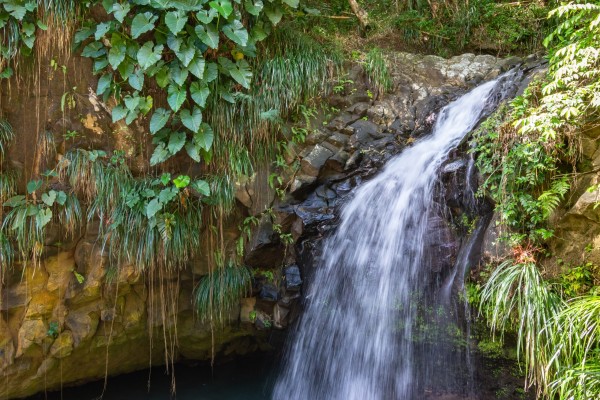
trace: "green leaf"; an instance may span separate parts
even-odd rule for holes
[[[164,127],[170,118],[171,112],[163,108],[158,108],[154,113],[151,118],[149,127],[151,134],[154,134]]]
[[[53,215],[51,209],[47,208],[44,208],[39,211],[36,216],[36,224],[38,228],[39,229],[43,227],[48,224],[51,220]]]
[[[230,1],[226,0],[219,0],[217,1],[211,1],[209,4],[212,9],[214,9],[220,13],[226,20],[233,11],[233,7]]]
[[[210,187],[208,183],[206,181],[202,180],[197,180],[192,183],[192,188],[202,195],[205,196],[210,196]]]
[[[204,77],[203,79],[205,83],[209,83],[215,80],[218,76],[218,67],[216,63],[210,62],[206,64]]]
[[[223,27],[223,33],[231,40],[237,44],[241,47],[246,47],[248,40],[248,33],[240,21],[236,20],[231,23]]]
[[[86,46],[84,48],[81,55],[84,57],[95,58],[97,58],[101,56],[106,54],[106,50],[104,46],[101,42],[96,41],[90,43]]]
[[[29,194],[31,194],[40,189],[43,183],[43,181],[41,180],[32,180],[28,182],[26,187]]]
[[[27,22],[23,22],[22,25],[22,29],[23,33],[27,36],[31,36],[34,35],[36,29],[35,24]]]
[[[169,141],[167,147],[169,152],[173,155],[180,151],[183,147],[186,141],[186,134],[183,132],[172,132],[169,137]]]
[[[291,7],[293,8],[297,8],[299,4],[299,0],[282,0],[283,2],[287,4]]]
[[[168,88],[168,95],[167,100],[169,105],[174,112],[180,111],[179,110],[186,99],[187,95],[187,90],[183,87],[179,87],[176,85],[171,84]]]
[[[232,78],[238,83],[245,88],[248,89],[250,88],[250,82],[252,77],[252,73],[249,65],[245,60],[241,60],[236,63],[236,67],[228,70]]]
[[[219,42],[219,33],[217,29],[214,25],[210,24],[204,26],[200,25],[196,26],[195,31],[198,36],[202,42],[208,46],[213,49],[217,49]]]
[[[164,161],[169,158],[170,154],[166,147],[164,143],[160,143],[155,149],[151,158],[150,162],[151,166],[157,165],[158,164]]]
[[[169,203],[172,199],[176,197],[178,192],[177,190],[171,187],[162,190],[159,194],[158,198],[161,203],[165,204]]]
[[[67,197],[66,193],[63,191],[58,191],[57,194],[56,199],[56,203],[60,205],[64,205],[66,203]]]
[[[116,105],[112,110],[112,121],[113,123],[118,121],[126,117],[128,110],[121,105]]]
[[[153,198],[146,206],[146,214],[147,218],[151,218],[155,216],[157,212],[161,210],[163,206],[161,202],[156,198]]]
[[[213,142],[214,138],[214,134],[211,127],[207,123],[202,123],[200,129],[194,134],[193,138],[194,142],[198,144],[201,148],[207,151],[212,147]]]
[[[171,174],[169,173],[163,173],[160,178],[161,183],[166,186],[170,181],[171,179]]]
[[[23,195],[18,195],[10,198],[3,204],[3,206],[10,207],[17,207],[25,204],[26,203],[25,196]]]
[[[153,41],[148,41],[141,47],[137,54],[137,60],[144,71],[156,63],[161,59],[164,46],[162,45],[156,45],[155,47]]]
[[[174,52],[179,51],[180,48],[183,42],[183,38],[177,38],[176,36],[172,35],[168,35],[167,40],[167,45],[171,50],[176,51]]]
[[[52,190],[47,193],[43,193],[41,198],[44,203],[48,206],[51,207],[54,203],[56,199],[57,193],[56,191]]]
[[[192,46],[181,46],[180,50],[174,52],[177,57],[185,67],[189,67],[188,66],[194,58],[194,57],[196,53],[196,49]]]
[[[111,66],[115,69],[122,63],[125,58],[127,49],[125,43],[121,42],[120,43],[116,43],[110,48],[108,56],[108,60]]]
[[[251,14],[255,16],[259,16],[264,6],[262,1],[258,0],[253,2],[249,0],[246,0],[244,3],[246,11]]]
[[[190,130],[194,133],[198,132],[200,128],[202,121],[202,112],[198,107],[194,107],[192,113],[187,109],[182,110],[179,115],[184,126]]]
[[[74,42],[75,44],[79,44],[86,40],[88,38],[93,34],[95,33],[95,29],[92,27],[83,27],[75,33],[74,38]]]
[[[100,96],[102,95],[109,89],[112,82],[112,74],[104,74],[99,78],[96,93]]]
[[[144,74],[141,69],[140,71],[139,68],[136,72],[130,75],[129,76],[128,82],[131,87],[136,90],[140,91],[143,89],[144,79]]]
[[[81,284],[85,281],[85,277],[78,272],[74,270],[73,269],[73,273],[78,283]]]
[[[140,103],[140,97],[138,96],[127,96],[124,98],[124,102],[126,107],[129,111],[132,111],[136,109]]]
[[[47,31],[48,27],[43,21],[37,19],[36,24],[41,30],[46,31]]]
[[[198,20],[204,24],[208,24],[211,23],[218,13],[219,12],[212,8],[209,10],[201,10],[196,13],[196,18],[197,16]]]
[[[265,9],[265,13],[273,25],[277,25],[281,20],[283,15],[281,9],[278,7],[270,7]]]
[[[99,23],[96,28],[95,35],[95,40],[99,40],[108,32],[111,27],[111,23],[109,22],[102,22],[104,23]]]
[[[131,26],[131,34],[133,39],[137,38],[143,34],[155,28],[155,21],[157,20],[157,16],[150,12],[146,12],[142,14],[138,14],[133,18]]]
[[[12,16],[19,21],[22,21],[27,11],[27,10],[25,6],[16,2],[8,2],[4,3],[4,9]]]
[[[177,85],[182,86],[184,85],[188,77],[189,73],[188,69],[184,68],[181,68],[178,62],[172,62],[170,68],[170,76],[171,78]]]
[[[115,19],[121,23],[123,23],[124,19],[129,12],[130,10],[130,6],[129,2],[126,2],[122,4],[120,3],[115,3],[112,8],[113,16],[114,14]]]
[[[210,90],[206,84],[195,81],[190,85],[190,90],[191,96],[194,102],[201,107],[205,108],[207,99],[210,94]]]
[[[205,68],[205,61],[200,54],[197,54],[189,64],[188,66],[188,70],[195,76],[199,79],[203,79],[204,72]]]
[[[170,82],[170,70],[166,67],[162,67],[157,73],[155,77],[157,83],[159,87],[164,89]]]
[[[178,177],[173,180],[174,185],[179,189],[180,189],[184,188],[188,186],[190,182],[190,177],[186,175],[179,175]]]
[[[178,11],[169,11],[165,16],[165,23],[171,32],[176,35],[184,28],[186,23],[187,23],[188,17],[185,13]]]
[[[200,151],[200,147],[197,143],[193,142],[186,142],[185,147],[186,151],[190,157],[191,158],[196,162],[200,162],[201,160],[199,152]]]

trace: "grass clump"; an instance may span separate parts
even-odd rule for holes
[[[230,317],[231,313],[239,306],[240,299],[251,291],[252,273],[244,266],[238,266],[230,264],[225,267],[216,269],[213,273],[203,278],[198,285],[195,292],[195,302],[199,316],[202,321],[215,321],[218,323],[226,322]]]

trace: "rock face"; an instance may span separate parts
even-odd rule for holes
[[[554,237],[549,244],[551,256],[547,263],[554,273],[566,272],[561,268],[578,266],[588,263],[595,265],[600,265],[600,208],[598,204],[600,200],[600,175],[598,171],[600,167],[600,129],[596,127],[589,129],[581,129],[581,148],[584,158],[578,167],[579,171],[583,172],[576,180],[564,206],[555,212],[552,218],[551,225],[555,231]]]
[[[331,100],[340,113],[309,134],[305,143],[289,143],[288,162],[299,161],[299,170],[289,177],[286,198],[280,200],[266,181],[271,172],[268,167],[258,168],[256,175],[236,183],[238,211],[225,228],[229,247],[234,247],[240,234],[238,228],[243,216],[255,216],[260,222],[252,227],[252,240],[246,244],[246,263],[256,269],[252,296],[244,299],[226,327],[213,331],[194,314],[191,300],[195,283],[209,271],[208,259],[193,260],[188,268],[158,281],[150,281],[135,265],[125,264],[110,270],[107,257],[97,239],[97,229],[92,221],[77,239],[60,247],[47,245],[47,254],[38,266],[18,265],[4,277],[0,305],[0,371],[3,376],[0,397],[7,399],[26,396],[45,389],[102,378],[105,373],[118,374],[165,362],[163,332],[173,333],[177,323],[177,346],[173,347],[174,359],[209,360],[213,351],[212,336],[214,332],[214,353],[221,358],[267,349],[268,329],[287,327],[298,315],[302,283],[310,278],[313,261],[319,257],[318,240],[335,226],[338,209],[352,189],[371,176],[390,158],[430,129],[440,108],[483,80],[492,78],[506,68],[506,63],[489,56],[465,55],[448,59],[399,53],[391,61],[394,88],[391,94],[373,96],[360,68],[353,68],[351,77],[357,84],[354,92],[333,96]],[[77,59],[80,80],[66,83],[67,87],[79,87],[78,111],[85,118],[74,122],[64,121],[59,106],[64,84],[49,81],[48,96],[43,99],[44,120],[49,125],[84,132],[79,146],[97,148],[112,138],[113,127],[107,114],[87,88],[95,86],[88,60]],[[438,261],[432,274],[444,275],[456,256],[459,244],[451,240],[453,227],[440,216],[431,229],[439,232],[439,237],[431,243]],[[2,89],[2,112],[19,131],[35,128],[21,110],[33,105],[31,98],[11,102]],[[19,137],[11,150],[11,159],[29,172],[33,156],[27,149],[27,136]],[[119,148],[128,149],[131,143],[144,137],[140,126],[118,137]],[[581,201],[576,219],[584,218],[590,207]],[[464,165],[456,165],[446,171],[447,176],[464,171]],[[171,297],[172,310],[162,308],[160,298]],[[141,161],[136,172],[143,172],[148,165]],[[453,201],[460,204],[463,195],[454,193]],[[291,240],[283,240],[281,233],[290,234]]]

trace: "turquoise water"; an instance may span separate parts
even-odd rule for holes
[[[196,366],[176,365],[175,371],[176,383],[176,394],[171,396],[171,378],[165,374],[165,367],[157,367],[152,369],[119,376],[109,379],[107,389],[102,400],[163,400],[167,399],[188,400],[266,400],[271,398],[273,379],[273,359],[268,357],[242,359],[221,365],[217,365],[211,370],[210,366]],[[64,388],[61,392],[43,393],[30,398],[30,400],[94,400],[99,399],[102,393],[103,381],[99,381],[72,388]],[[150,374],[150,391],[147,387]]]

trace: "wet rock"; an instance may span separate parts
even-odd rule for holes
[[[392,124],[392,123],[396,118],[394,111],[385,103],[379,103],[368,109],[367,114],[368,119],[377,125],[386,126],[386,127]]]
[[[279,292],[277,288],[273,285],[269,284],[264,284],[266,285],[263,285],[260,292],[259,297],[262,300],[272,301],[274,302],[278,300],[279,298]]]
[[[286,290],[291,291],[299,291],[302,285],[302,281],[299,267],[296,265],[292,265],[284,268],[285,286]]]
[[[305,189],[309,188],[317,179],[317,177],[303,174],[296,176],[290,187],[290,193],[296,196],[300,194]]]
[[[339,131],[361,118],[361,116],[356,114],[348,113],[343,113],[335,118],[326,126],[330,129]]]
[[[288,317],[290,310],[276,303],[273,310],[273,325],[275,328],[282,329],[288,326]]]
[[[359,118],[361,118],[367,115],[367,111],[371,105],[367,102],[360,102],[362,103],[357,103],[353,105],[346,109],[346,111],[355,115]]]
[[[344,171],[347,162],[351,155],[345,151],[339,150],[334,156],[327,160],[326,167],[334,171],[339,172]]]
[[[348,136],[337,132],[336,132],[327,138],[327,142],[331,143],[333,145],[338,147],[342,147],[348,142],[349,138]]]
[[[304,174],[315,177],[318,176],[320,170],[325,164],[328,159],[334,155],[334,152],[319,144],[315,146],[312,150],[306,157],[302,159],[301,163],[301,167]]]
[[[321,130],[317,129],[318,130],[314,130],[308,135],[307,136],[305,142],[308,145],[315,145],[320,143],[324,141],[328,138],[329,135],[330,134]]]

